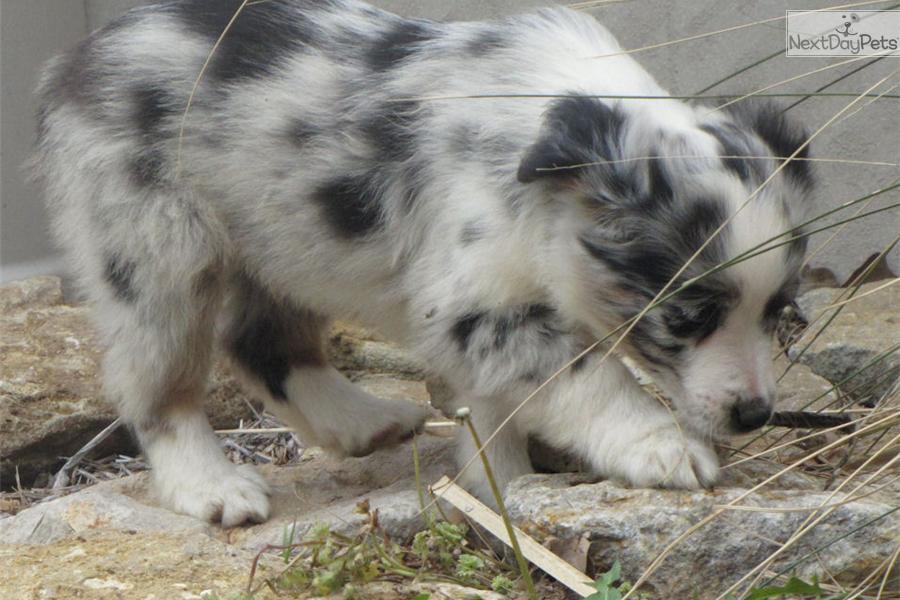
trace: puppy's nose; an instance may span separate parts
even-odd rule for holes
[[[759,428],[766,424],[772,415],[772,411],[770,403],[766,399],[759,397],[752,398],[743,398],[737,401],[732,408],[731,413],[732,424],[737,431],[742,433],[751,431]]]

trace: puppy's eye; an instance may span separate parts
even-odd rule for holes
[[[666,325],[672,335],[681,338],[694,338],[699,342],[713,333],[720,324],[723,312],[722,306],[718,303],[708,302],[694,308],[688,309],[676,306],[670,307],[665,317]]]
[[[790,306],[793,302],[792,298],[785,292],[779,292],[772,296],[767,303],[764,309],[763,318],[767,320],[777,320],[781,313],[786,307]]]
[[[784,310],[790,306],[794,306],[793,297],[786,292],[782,291],[772,296],[768,301],[763,311],[762,322],[764,328],[770,331],[775,329]]]

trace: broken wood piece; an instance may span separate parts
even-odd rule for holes
[[[515,532],[523,554],[529,561],[543,570],[552,577],[582,597],[586,597],[596,592],[589,577],[543,546],[518,528],[514,528]],[[500,516],[462,488],[445,476],[430,487],[431,494],[450,503],[470,519],[483,527],[507,545],[511,545],[505,526]]]
[[[454,437],[458,426],[455,421],[447,420],[430,420],[425,422],[424,427],[424,431],[426,434],[438,437]]]

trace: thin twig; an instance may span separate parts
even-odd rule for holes
[[[117,418],[100,432],[72,456],[68,458],[62,467],[55,476],[52,486],[52,490],[61,490],[69,485],[69,473],[75,466],[79,464],[84,457],[103,442],[122,425],[121,418]]]

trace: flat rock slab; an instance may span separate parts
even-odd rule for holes
[[[299,465],[287,467],[259,467],[273,489],[271,519],[263,524],[224,531],[201,521],[160,508],[153,495],[147,473],[99,484],[73,494],[39,504],[0,521],[0,541],[11,544],[46,544],[76,537],[90,530],[108,530],[137,533],[152,532],[187,533],[219,537],[238,547],[255,551],[266,545],[283,543],[285,531],[293,529],[297,540],[316,525],[326,525],[336,532],[354,534],[367,519],[357,511],[357,504],[368,499],[370,508],[379,512],[379,522],[386,533],[399,540],[407,540],[424,526],[415,485],[412,446],[406,444],[396,448],[380,451],[367,457],[340,459],[328,455],[318,449],[308,450]],[[421,439],[418,444],[424,485],[452,472],[453,464],[450,440],[441,439]]]
[[[859,299],[851,299],[848,289],[822,288],[808,292],[797,300],[799,314],[810,324],[801,337],[789,350],[790,358],[805,365],[861,402],[873,402],[894,388],[900,380],[900,352],[897,347],[900,342],[900,279],[879,281],[861,286],[855,295]],[[848,299],[849,303],[836,307],[832,305]]]
[[[107,486],[97,485],[74,494],[41,504],[21,512],[13,517],[0,520],[0,539],[5,544],[50,544],[63,540],[74,538],[94,530],[115,531],[134,534],[163,532],[208,534],[212,529],[205,522],[142,503],[128,496],[114,491]]]
[[[353,536],[368,519],[357,511],[357,505],[367,499],[371,510],[378,510],[380,527],[393,538],[405,541],[424,527],[414,480],[412,445],[407,444],[362,458],[337,459],[315,449],[308,450],[298,466],[260,468],[273,489],[273,515],[266,524],[228,530],[160,508],[154,500],[146,473],[97,485],[61,498],[39,504],[0,521],[0,571],[13,576],[0,578],[0,598],[150,598],[200,598],[208,589],[228,598],[245,586],[253,556],[268,544],[283,544],[285,532],[293,530],[298,542],[308,530],[320,524]],[[423,592],[446,598],[471,598],[473,591],[453,586],[379,584],[364,588],[366,598],[412,597]],[[420,439],[418,444],[424,482],[434,481],[452,470],[450,441],[442,439]],[[273,559],[263,563],[262,577],[272,575],[280,563]],[[501,596],[481,593],[483,599]]]
[[[145,533],[137,535],[119,531],[90,531],[79,537],[41,546],[0,546],[0,569],[5,574],[0,580],[0,599],[68,600],[75,598],[122,600],[201,600],[211,598],[235,598],[247,585],[254,554],[208,537],[174,533]],[[357,587],[357,598],[368,600],[394,600],[412,598],[423,593],[444,600],[502,600],[505,596],[444,583],[398,583],[376,582]],[[277,576],[284,566],[281,560],[264,560],[258,563],[254,583]],[[264,587],[253,597],[260,600],[280,598]],[[341,592],[321,600],[343,600],[347,597]]]
[[[554,538],[564,541],[585,539],[589,541],[588,561],[599,573],[608,570],[617,559],[621,563],[624,578],[633,582],[670,542],[720,507],[743,494],[746,490],[721,488],[713,491],[675,491],[621,488],[610,482],[592,483],[581,475],[532,475],[515,480],[508,489],[506,501],[511,518],[527,532],[540,539]],[[646,589],[658,598],[714,598],[774,551],[798,529],[810,513],[805,510],[727,511],[683,541],[648,581]],[[803,562],[791,571],[808,578],[828,572],[840,581],[858,581],[893,554],[900,535],[900,514],[893,513],[825,548],[826,544],[891,510],[892,504],[864,500],[843,504],[780,557],[770,569],[778,571],[814,549],[819,549],[814,559]],[[845,496],[804,490],[764,490],[749,496],[741,505],[781,509],[801,509],[844,501]]]
[[[0,545],[0,597],[7,599],[28,599],[69,600],[74,598],[154,600],[198,600],[209,596],[215,591],[222,598],[232,597],[246,586],[253,557],[251,553],[235,548],[213,538],[186,533],[158,532],[133,533],[108,529],[84,531],[78,536],[43,545]],[[258,575],[265,577],[275,573],[270,562],[262,562]]]

